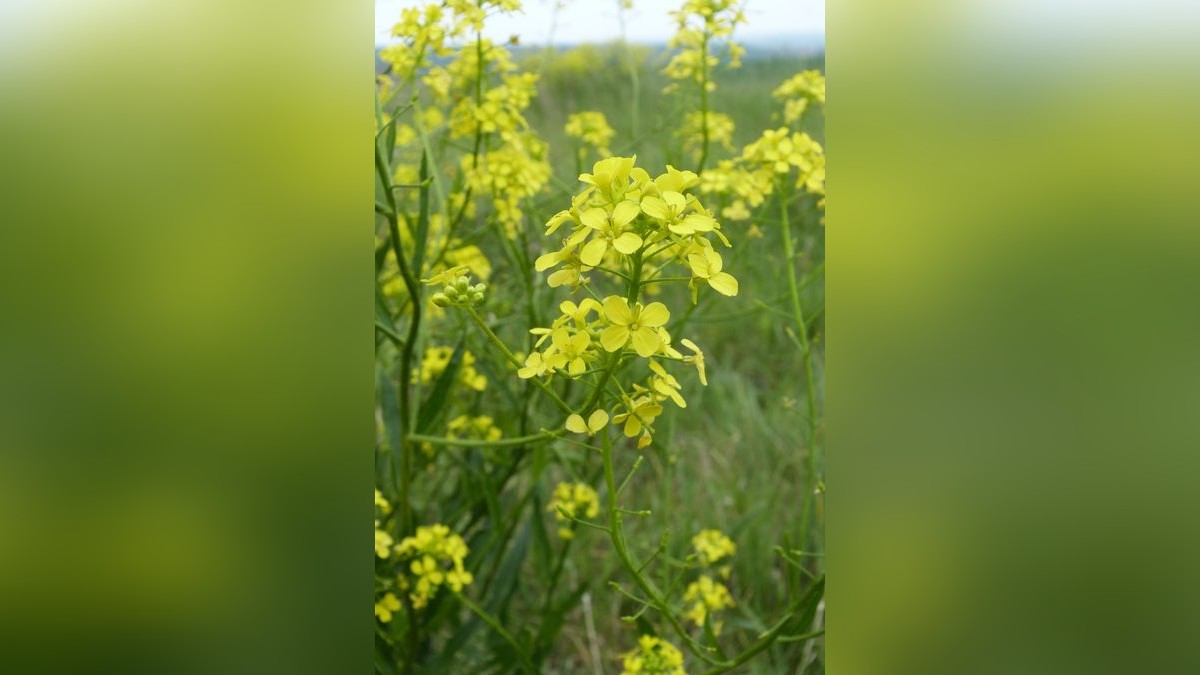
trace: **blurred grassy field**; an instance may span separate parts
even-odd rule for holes
[[[730,585],[743,611],[731,612],[726,624],[764,629],[783,609],[787,585],[797,581],[773,549],[779,543],[794,549],[801,519],[807,449],[803,441],[805,418],[803,371],[798,348],[785,331],[786,284],[780,243],[778,202],[770,199],[749,223],[724,223],[734,247],[725,267],[742,283],[739,298],[726,302],[714,294],[703,294],[686,331],[704,350],[710,363],[709,387],[685,384],[689,409],[675,416],[665,443],[656,441],[638,478],[638,507],[654,510],[652,518],[630,523],[634,541],[655,542],[665,527],[673,534],[672,550],[683,554],[691,533],[713,526],[729,533],[739,545]],[[659,73],[666,55],[636,46],[636,78],[631,76],[627,50],[610,45],[527,53],[525,67],[541,73],[540,92],[529,111],[529,121],[549,143],[555,175],[573,188],[577,171],[572,141],[562,130],[568,114],[585,110],[603,111],[616,133],[611,149],[618,155],[637,154],[639,164],[656,173],[666,163],[693,169],[675,134],[685,111],[696,109],[692,99],[661,93],[668,80]],[[718,71],[711,110],[731,116],[736,126],[732,150],[714,147],[709,163],[732,156],[766,129],[781,126],[780,106],[770,94],[781,82],[803,69],[824,67],[823,58],[777,54],[761,55],[751,51],[742,69]],[[799,260],[805,310],[812,320],[819,389],[823,389],[824,280],[820,270],[808,277],[824,259],[824,230],[809,200],[803,202],[790,214],[794,229],[799,222]],[[740,672],[761,673],[799,672],[808,657],[806,673],[823,670],[820,656],[781,645]],[[570,621],[559,647],[575,645],[550,664],[561,672],[588,672],[586,635],[579,634],[586,621]],[[595,621],[607,627],[600,636],[633,632],[618,619],[629,607],[621,607],[616,593],[603,592],[593,596]],[[806,131],[823,142],[824,120],[819,113],[806,118]],[[607,559],[608,543],[593,537],[595,553],[586,565],[600,565]],[[580,566],[567,574],[607,576],[612,570]],[[671,306],[687,306],[682,294]],[[763,235],[750,236],[751,222]],[[601,645],[607,654],[620,645]],[[763,616],[746,613],[751,606]]]

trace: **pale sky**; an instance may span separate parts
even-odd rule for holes
[[[735,36],[742,40],[762,39],[792,34],[823,35],[825,26],[825,0],[747,0],[744,5],[748,23],[737,27]],[[620,28],[617,15],[617,0],[566,0],[565,7],[559,11],[557,26],[553,38],[555,43],[602,42],[620,38]],[[524,44],[544,44],[549,37],[555,0],[523,0],[523,13],[509,16],[501,15],[489,18],[483,35],[495,40],[504,40],[516,33]],[[682,5],[681,0],[633,0],[633,9],[626,13],[627,38],[633,42],[665,42],[675,31],[668,12]],[[402,8],[425,5],[427,0],[375,0],[375,30],[377,43],[386,42]]]

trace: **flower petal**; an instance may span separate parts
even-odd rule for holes
[[[670,218],[670,212],[667,203],[661,198],[654,196],[649,196],[642,199],[641,206],[641,210],[648,215],[657,219],[664,220]]]
[[[607,226],[607,214],[602,208],[591,208],[581,213],[580,218],[581,222],[586,226],[598,230],[604,230]]]
[[[626,327],[622,326],[609,326],[602,331],[600,335],[600,342],[604,349],[609,352],[614,352],[622,348],[628,341],[630,337],[630,333]]]
[[[588,242],[583,248],[580,254],[580,259],[586,266],[593,267],[599,265],[608,247],[607,241],[602,238],[597,238]]]
[[[603,409],[596,409],[589,417],[587,424],[589,429],[594,433],[599,431],[605,427],[609,420],[609,414]]]
[[[538,257],[535,262],[535,268],[539,273],[560,263],[564,258],[561,251],[557,251],[544,254]]]
[[[694,213],[683,219],[683,224],[696,232],[706,232],[710,231],[714,228],[715,222],[713,218],[704,214]]]
[[[674,191],[664,191],[663,198],[674,214],[680,214],[686,206],[686,199],[681,193]]]
[[[605,315],[609,322],[619,326],[625,326],[632,322],[633,318],[632,313],[625,299],[618,296],[607,296],[603,302],[603,307]]]
[[[623,254],[629,255],[632,254],[642,246],[643,240],[638,235],[631,232],[627,232],[617,237],[613,242],[614,248]]]
[[[734,277],[727,273],[721,272],[708,279],[710,286],[718,292],[724,295],[732,297],[738,295],[739,286],[737,281]]]
[[[638,354],[644,358],[648,358],[658,351],[662,344],[657,332],[647,326],[640,326],[632,335],[632,340],[634,348]]]
[[[656,328],[664,325],[670,320],[670,313],[666,306],[660,302],[653,302],[648,305],[641,311],[638,321],[640,325]]]
[[[638,204],[629,200],[625,200],[616,205],[613,212],[612,218],[613,224],[619,227],[624,227],[640,214],[640,209]]]
[[[565,425],[566,429],[574,433],[587,433],[588,429],[586,424],[582,417],[578,414],[572,413],[567,419]]]

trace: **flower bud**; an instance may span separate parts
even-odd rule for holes
[[[438,292],[431,297],[431,300],[436,306],[445,308],[449,306],[452,302],[446,294]]]

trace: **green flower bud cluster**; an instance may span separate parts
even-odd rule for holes
[[[434,304],[440,307],[448,307],[452,305],[472,305],[482,302],[487,286],[482,282],[474,285],[470,285],[470,279],[466,276],[459,276],[456,280],[444,287],[442,291],[434,294],[431,299]]]

